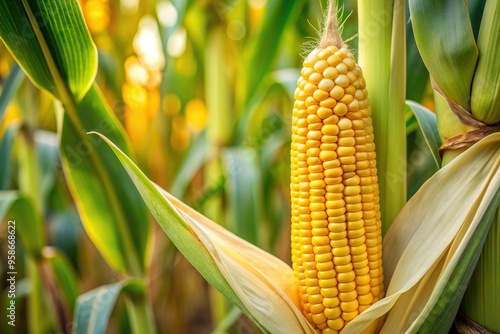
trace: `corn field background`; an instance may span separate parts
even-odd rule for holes
[[[224,284],[217,286],[219,274],[196,270],[206,259],[203,251],[185,244],[192,242],[179,231],[179,240],[167,236],[155,210],[161,204],[143,199],[146,189],[151,195],[155,186],[141,188],[131,174],[138,172],[113,149],[121,149],[153,183],[246,241],[290,264],[290,160],[291,116],[295,89],[304,57],[316,46],[328,0],[281,0],[0,0],[0,113],[0,221],[1,333],[260,333],[265,326],[232,299]],[[376,109],[385,103],[387,110],[396,110],[397,117],[374,114],[375,131],[377,156],[387,162],[378,161],[384,235],[406,202],[443,166],[456,157],[456,153],[437,153],[443,140],[456,134],[437,128],[435,110],[447,107],[446,100],[434,91],[428,68],[438,74],[448,69],[423,65],[430,57],[417,49],[407,1],[343,1],[336,1],[343,35],[356,59],[362,57],[365,73],[382,76],[380,84],[368,82],[368,95]],[[482,272],[473,274],[471,284],[488,280],[500,298],[500,256],[497,209],[500,195],[497,186],[491,196],[482,232],[464,270],[469,274],[455,278],[463,284],[462,294],[451,299],[450,327],[458,311],[494,332],[500,332],[499,310],[492,301],[489,308],[474,300],[480,292],[468,290],[460,308],[463,293],[485,241],[492,257],[479,260],[494,273],[487,279]],[[456,23],[471,29],[472,39],[478,39],[485,5],[500,13],[500,4],[494,0],[436,1],[449,15],[466,12],[469,20]],[[15,220],[15,259],[9,251],[10,222]],[[391,69],[398,67],[398,74],[391,73],[390,93],[380,102]],[[9,309],[15,300],[15,326],[9,325]],[[499,35],[492,37],[491,52],[500,51]],[[433,79],[448,96],[454,96],[434,73]],[[390,52],[391,30],[393,41],[398,39],[403,48]],[[470,111],[470,95],[455,101]],[[11,272],[15,272],[15,295],[9,295]],[[364,20],[364,42],[360,42],[358,20]],[[161,217],[167,222],[176,220],[175,209]],[[498,127],[499,119],[493,116],[483,122]],[[461,203],[446,203],[440,210],[451,210]],[[498,162],[492,170],[493,179],[498,179]],[[490,224],[497,235],[486,238]],[[101,133],[117,146],[96,135],[88,132]],[[430,208],[420,206],[413,209],[423,213]],[[367,56],[367,49],[378,51]],[[441,124],[457,122],[446,119]]]

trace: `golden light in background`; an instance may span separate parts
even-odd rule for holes
[[[151,71],[161,71],[165,65],[165,60],[162,51],[162,47],[159,29],[155,19],[152,16],[146,15],[140,21],[138,30],[134,38],[133,44],[134,50],[141,62]]]
[[[131,15],[136,14],[139,8],[139,0],[120,0],[120,6],[121,10],[124,14]]]
[[[86,22],[91,33],[99,33],[104,31],[108,28],[110,21],[110,10],[108,0],[87,0],[83,5],[83,12]]]
[[[190,100],[187,104],[185,108],[186,119],[190,127],[197,132],[201,131],[205,127],[207,119],[207,109],[205,103],[199,97],[194,99]]]
[[[179,113],[181,108],[181,102],[179,98],[176,94],[170,93],[164,97],[163,104],[163,111],[164,111],[166,115],[171,117]]]
[[[172,2],[168,1],[158,1],[156,7],[157,14],[160,24],[165,27],[170,27],[174,26],[177,22],[178,14],[176,9]]]
[[[172,127],[171,146],[177,151],[181,151],[187,148],[189,144],[190,140],[190,134],[187,126],[186,121],[182,115],[178,114],[172,120]]]
[[[246,30],[245,26],[242,21],[238,20],[231,20],[228,24],[226,30],[226,32],[229,38],[236,41],[240,40],[245,36]]]
[[[167,43],[167,52],[170,57],[175,58],[182,56],[184,54],[186,47],[186,30],[183,28],[178,28],[170,37]]]

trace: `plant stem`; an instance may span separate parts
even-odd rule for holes
[[[133,298],[127,294],[124,295],[127,311],[129,317],[131,328],[133,334],[156,334],[157,332],[153,314],[152,310],[149,304],[146,293],[138,298]]]

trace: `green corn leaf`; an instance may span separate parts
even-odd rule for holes
[[[414,35],[418,47],[423,60],[431,76],[445,95],[466,109],[470,111],[470,90],[478,55],[478,51],[469,17],[466,0],[438,0],[434,1],[420,0],[409,0],[409,6]]]
[[[275,0],[268,1],[260,29],[252,39],[246,50],[248,50],[243,59],[245,84],[245,101],[244,105],[251,101],[258,88],[266,74],[270,69],[277,54],[280,46],[279,42],[282,38],[285,29],[292,18],[299,13],[303,2],[295,0]]]
[[[86,25],[80,8],[76,0],[0,0],[0,37],[14,57],[36,86],[61,99],[61,92],[53,72],[58,72],[62,80],[77,100],[81,99],[90,87],[97,71],[97,51]]]
[[[195,175],[200,169],[209,159],[211,154],[209,144],[207,140],[207,136],[206,131],[202,131],[194,142],[189,148],[185,158],[181,165],[179,167],[171,188],[171,193],[178,198],[182,198],[189,184]]]
[[[108,140],[103,137],[118,157],[146,202],[151,212],[170,239],[183,254],[204,277],[210,283],[238,307],[265,333],[287,332],[292,333],[298,332],[315,333],[313,328],[307,322],[298,308],[298,302],[296,298],[293,271],[287,264],[227,231],[187,206],[168,193],[157,188],[124,153]]]
[[[69,311],[72,317],[78,294],[78,279],[75,270],[66,255],[62,252],[53,247],[47,246],[42,249],[42,255],[45,263],[50,267],[51,271],[54,275],[54,284],[58,287],[58,291],[64,299],[65,306]]]
[[[146,289],[144,282],[137,280],[128,280],[102,286],[87,292],[79,296],[76,303],[75,320],[73,332],[77,334],[92,334],[105,333],[110,316],[119,296],[122,292],[136,294],[143,294]]]
[[[24,250],[31,256],[35,258],[40,257],[42,248],[46,243],[45,238],[45,231],[42,219],[36,211],[33,201],[28,197],[21,195],[15,191],[0,191],[0,221],[4,220],[13,221],[14,223],[8,223],[14,227],[15,235],[19,237],[19,240],[22,244]]]
[[[11,155],[14,139],[17,134],[19,128],[19,124],[15,123],[6,128],[0,141],[0,159],[3,163],[0,166],[0,190],[4,190],[9,186],[11,165]]]
[[[237,235],[250,242],[256,245],[258,244],[258,233],[261,220],[260,211],[260,202],[261,186],[260,182],[261,178],[260,171],[256,163],[257,156],[257,152],[251,148],[232,148],[227,150],[223,153],[226,172],[228,176],[228,180],[226,189],[228,201],[228,209],[230,217],[229,222],[229,229]]]
[[[437,168],[440,168],[441,164],[441,158],[439,154],[439,148],[441,145],[441,140],[438,132],[436,115],[432,112],[423,106],[419,104],[412,101],[406,101],[407,107],[415,116],[418,122],[420,128],[424,137],[429,150],[431,153]]]
[[[7,107],[11,101],[15,94],[19,88],[25,77],[24,73],[17,64],[14,64],[4,84],[3,85],[3,89],[0,95],[0,124],[2,124],[3,118],[5,114]]]
[[[106,260],[115,270],[140,276],[144,272],[146,264],[146,256],[150,223],[145,205],[113,153],[101,140],[95,137],[91,138],[76,129],[69,118],[68,113],[59,114],[59,125],[61,158],[67,181],[86,231],[92,241]],[[105,133],[116,142],[119,147],[130,154],[131,150],[123,129],[115,116],[108,107],[99,89],[95,85],[89,91],[81,102],[77,105],[76,114],[86,131],[100,131]]]

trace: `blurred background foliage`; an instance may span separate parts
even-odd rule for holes
[[[304,55],[315,46],[326,0],[247,0],[79,0],[85,19],[99,52],[99,65],[97,81],[110,105],[123,124],[130,138],[140,167],[152,180],[190,205],[247,240],[289,262],[289,151],[291,114],[295,85]],[[69,318],[73,313],[76,296],[101,285],[115,282],[119,276],[105,262],[84,231],[64,178],[57,149],[55,107],[53,100],[26,80],[2,43],[0,47],[0,85],[4,94],[7,80],[14,96],[9,104],[0,107],[0,190],[29,189],[29,174],[26,170],[35,166],[43,183],[42,194],[36,194],[34,206],[42,213],[44,257],[57,259],[52,262],[67,285],[54,287],[64,291]],[[228,329],[254,331],[254,327],[202,278],[176,250],[157,225],[153,225],[148,281],[158,333],[193,333],[224,332]],[[413,115],[409,111],[407,117],[408,145],[408,191],[409,197],[436,169]],[[409,23],[407,29],[407,97],[433,109],[433,101],[427,73],[418,53]],[[21,261],[26,251],[18,245],[18,319],[27,318],[31,309],[25,298],[39,288],[41,283],[25,273],[30,272],[30,261]],[[357,53],[356,1],[339,1],[344,39],[350,39],[350,48]],[[124,303],[119,302],[113,312],[108,328],[109,332],[129,332]],[[6,223],[0,226],[1,257],[0,271],[3,278],[6,273]],[[36,332],[55,332],[55,317],[46,315]],[[28,331],[26,322],[20,321],[14,332],[21,333]],[[41,305],[47,304],[49,291],[42,289]],[[13,330],[2,321],[0,332],[9,334]],[[2,290],[6,290],[6,280],[2,279]],[[2,292],[2,306],[7,301]]]

